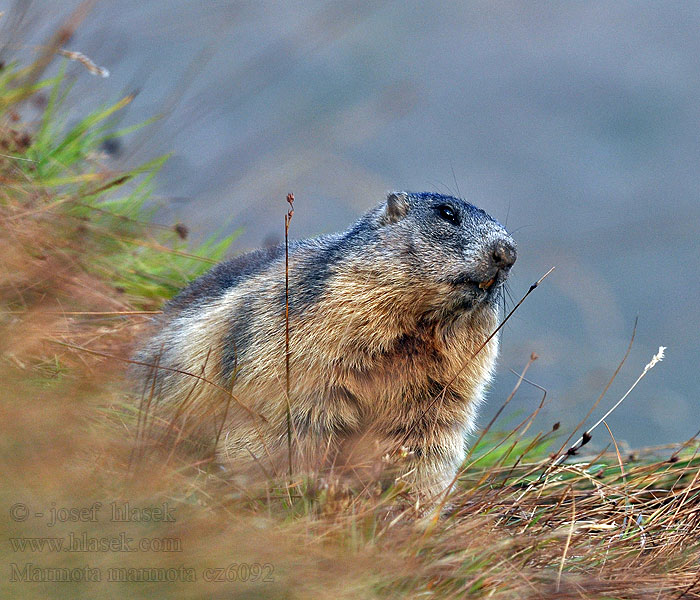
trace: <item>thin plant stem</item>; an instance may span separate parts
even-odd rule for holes
[[[289,205],[289,208],[285,216],[285,359],[286,381],[286,409],[287,431],[288,457],[289,475],[291,478],[293,474],[292,461],[292,428],[290,394],[290,338],[289,315],[289,249],[288,238],[289,226],[294,213],[293,202],[294,204],[294,197],[293,193],[289,193],[286,199]]]

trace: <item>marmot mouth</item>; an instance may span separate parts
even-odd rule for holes
[[[451,280],[452,285],[458,287],[462,287],[466,286],[471,288],[475,291],[479,290],[483,292],[492,292],[501,286],[507,278],[507,275],[500,272],[486,280],[482,280],[466,275],[459,276]]]

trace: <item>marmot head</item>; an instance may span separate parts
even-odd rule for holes
[[[421,291],[429,295],[433,289],[436,297],[429,304],[451,311],[463,311],[486,306],[496,306],[503,285],[516,259],[516,245],[504,227],[482,210],[461,199],[439,194],[425,193],[391,192],[383,203],[370,213],[373,224],[382,241],[383,251],[389,251],[406,276],[414,278]]]

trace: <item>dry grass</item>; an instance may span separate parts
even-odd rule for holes
[[[87,200],[125,175],[95,170],[88,179],[79,156],[70,168],[76,186],[55,188],[17,158],[37,159],[35,129],[22,127],[9,108],[0,127],[0,144],[8,156],[0,156],[0,371],[3,483],[0,489],[3,519],[2,597],[100,598],[427,598],[700,598],[699,447],[697,440],[624,457],[616,449],[591,458],[572,455],[559,465],[546,453],[555,433],[532,436],[529,417],[505,434],[489,433],[476,444],[449,498],[451,515],[437,520],[419,513],[405,490],[347,492],[315,476],[259,478],[240,483],[211,463],[189,464],[151,447],[134,459],[134,444],[139,416],[122,380],[124,362],[107,356],[126,357],[146,318],[172,284],[173,273],[191,277],[185,266],[191,252],[171,238],[150,238],[134,216]],[[126,501],[132,509],[165,506],[174,520],[111,521],[111,503],[123,509]],[[50,536],[68,543],[71,535],[98,545],[112,539],[118,547],[73,553],[31,546]],[[43,582],[11,581],[30,562],[42,577],[78,577],[88,566],[101,581]],[[142,285],[149,265],[156,265],[160,274],[151,286]],[[107,581],[111,574],[145,578],[139,582]],[[173,550],[137,549],[141,540]],[[25,538],[37,538],[22,550],[18,545]],[[67,518],[51,526],[52,514]],[[167,256],[167,270],[154,256]],[[91,514],[95,501],[103,506]]]

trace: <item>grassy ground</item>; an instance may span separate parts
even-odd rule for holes
[[[591,458],[578,453],[554,468],[550,452],[564,453],[571,444],[556,431],[533,436],[530,416],[504,433],[487,433],[475,443],[450,496],[451,516],[441,519],[419,518],[409,496],[398,487],[381,493],[348,494],[309,477],[271,478],[239,486],[214,465],[189,465],[142,449],[135,441],[141,425],[136,403],[125,394],[124,362],[150,314],[182,285],[211,266],[225,251],[231,239],[192,248],[186,240],[186,228],[149,226],[146,205],[153,174],[164,158],[125,174],[103,167],[98,149],[109,133],[110,116],[130,102],[130,97],[91,113],[69,130],[61,125],[62,79],[40,80],[35,70],[8,65],[0,70],[0,449],[2,453],[0,594],[1,598],[464,598],[700,598],[699,469],[696,440],[622,457],[613,443],[610,451]],[[41,122],[24,123],[24,103],[40,92],[47,103]]]

